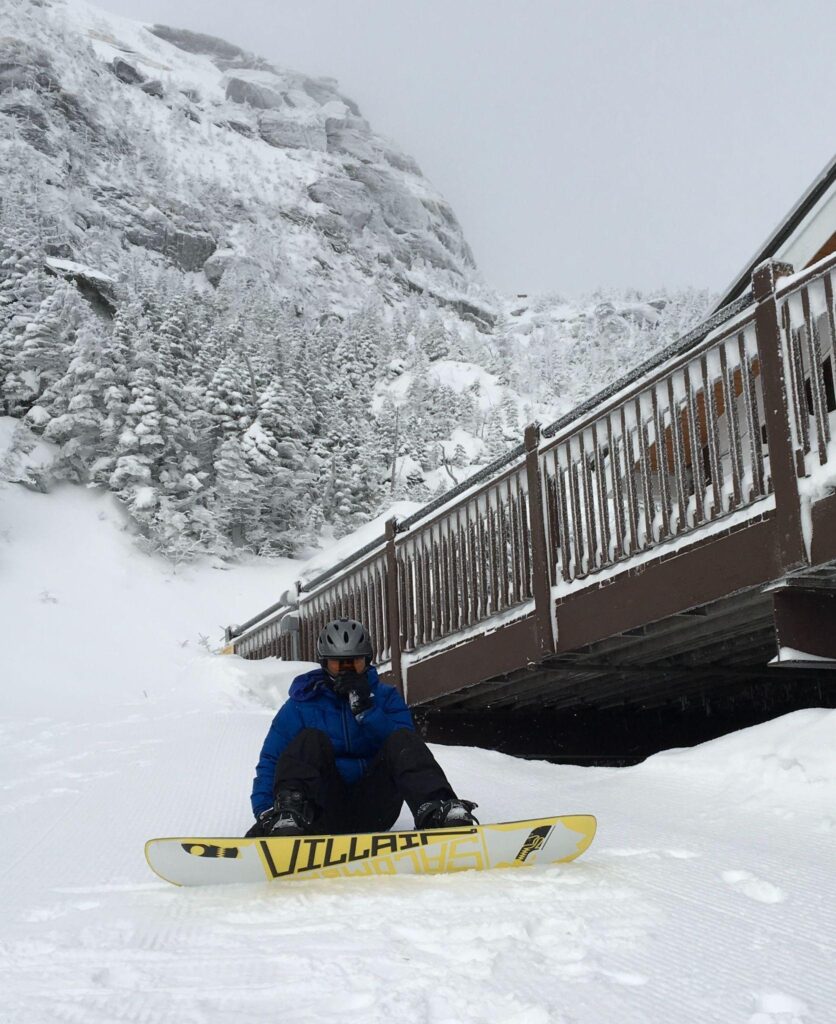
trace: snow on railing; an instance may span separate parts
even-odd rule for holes
[[[834,303],[834,279],[836,275],[836,263],[832,258],[806,272],[787,279],[779,289],[777,295],[787,377],[791,400],[794,440],[804,456],[804,475],[808,476],[829,461],[828,447],[836,429],[836,388],[834,384],[834,363],[836,359],[836,329]]]
[[[695,348],[671,361],[652,377],[613,397],[605,407],[576,424],[566,426],[540,454],[545,492],[552,583],[577,581],[636,554],[661,545],[761,499],[770,492],[769,461],[763,422],[763,403],[753,309],[706,338]]]
[[[673,546],[719,520],[735,521],[778,489],[772,474],[787,488],[786,466],[796,462],[798,475],[811,475],[833,457],[836,404],[834,385],[836,256],[769,287],[777,303],[759,340],[758,314],[766,305],[738,302],[687,338],[673,344],[639,376],[631,375],[539,435],[537,427],[528,428],[525,444],[474,478],[403,523],[388,522],[387,534],[299,589],[297,607],[283,609],[232,642],[235,650],[246,657],[289,656],[314,659],[316,635],[328,619],[345,614],[367,623],[377,643],[377,660],[400,682],[402,653],[417,655],[444,639],[468,636],[477,624],[496,621],[535,604],[537,616],[550,618],[548,586],[579,587],[641,553]],[[764,408],[765,372],[776,401]],[[773,422],[775,437],[771,466],[767,421]],[[298,643],[289,644],[290,620],[298,624]],[[776,383],[782,362],[787,394]],[[787,405],[785,418],[776,415],[775,403]]]
[[[404,651],[413,651],[422,646],[486,620],[499,613],[532,598],[532,572],[526,467],[524,463],[506,469],[504,473],[458,504],[396,538],[401,631]]]

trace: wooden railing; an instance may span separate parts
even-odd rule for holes
[[[696,537],[714,522],[761,507],[765,498],[778,503],[786,524],[784,564],[790,567],[804,560],[797,478],[836,457],[831,441],[836,397],[834,393],[834,280],[836,256],[798,276],[782,280],[792,269],[780,264],[766,264],[753,275],[753,301],[708,331],[677,345],[640,377],[615,386],[573,418],[540,432],[538,425],[528,427],[525,442],[488,478],[467,483],[404,524],[390,520],[385,535],[313,582],[298,584],[298,593],[262,621],[251,620],[247,630],[228,629],[229,646],[244,657],[281,656],[314,660],[318,630],[331,618],[345,614],[368,623],[377,643],[377,661],[400,684],[403,661],[463,640],[473,631],[529,614],[536,618],[544,654],[553,647],[552,613],[556,586],[563,593],[589,585],[600,574]]]
[[[579,581],[599,570],[697,530],[714,520],[751,504],[770,492],[769,465],[763,429],[763,402],[753,312],[661,369],[641,386],[612,399],[601,411],[566,429],[541,451],[547,497],[551,583]]]
[[[832,258],[791,280],[778,293],[785,359],[791,388],[793,441],[805,457],[805,475],[835,456],[827,451],[833,435],[833,413],[836,408],[836,388],[834,384],[836,353],[836,328],[834,324],[834,282],[836,267]]]
[[[473,626],[532,599],[532,582],[527,483],[524,463],[510,466],[501,476],[396,540],[402,631],[405,651],[410,651]]]

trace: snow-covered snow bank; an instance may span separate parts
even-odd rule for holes
[[[249,823],[248,798],[252,770],[273,706],[281,700],[294,667],[217,657],[207,651],[225,622],[268,603],[297,576],[299,565],[276,560],[224,570],[210,562],[177,571],[138,552],[106,496],[69,487],[50,497],[0,483],[0,613],[4,637],[0,767],[0,821],[4,853],[0,884],[0,1022],[12,1024],[129,1022],[187,1024],[252,1021],[546,1024],[833,1024],[836,1001],[836,712],[811,708],[690,750],[669,751],[628,769],[601,769],[528,763],[489,751],[440,747],[435,750],[459,792],[478,801],[485,821],[553,812],[595,812],[600,835],[582,861],[546,870],[179,890],[157,881],[144,864],[141,844],[149,835],[199,831],[239,835]]]

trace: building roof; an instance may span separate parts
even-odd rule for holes
[[[833,157],[790,211],[768,237],[720,296],[715,307],[715,311],[730,304],[749,288],[753,271],[761,263],[769,258],[784,259],[799,270],[825,255],[823,251],[836,232],[836,157]]]

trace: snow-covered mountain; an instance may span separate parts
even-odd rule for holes
[[[662,346],[697,317],[708,301],[700,295],[598,296],[572,304],[553,297],[507,300],[483,285],[453,211],[407,155],[376,133],[334,82],[283,69],[222,40],[179,29],[145,25],[100,11],[82,0],[4,0],[0,22],[0,412],[24,421],[5,471],[35,443],[32,430],[58,450],[50,472],[37,474],[38,487],[58,477],[103,486],[118,494],[150,541],[180,558],[200,549],[293,552],[328,528],[340,536],[400,500],[423,501],[461,481],[518,442],[526,421],[548,422]]]
[[[265,278],[275,293],[341,313],[361,308],[371,289],[395,303],[411,293],[427,292],[442,304],[487,324],[492,309],[453,211],[409,156],[375,133],[351,100],[341,94],[333,80],[312,78],[273,65],[226,42],[194,32],[142,24],[104,12],[81,0],[5,0],[0,18],[0,130],[4,140],[27,144],[25,168],[42,185],[41,201],[56,212],[66,231],[53,252],[119,278],[137,258],[204,275],[215,286],[227,272],[244,279]]]

